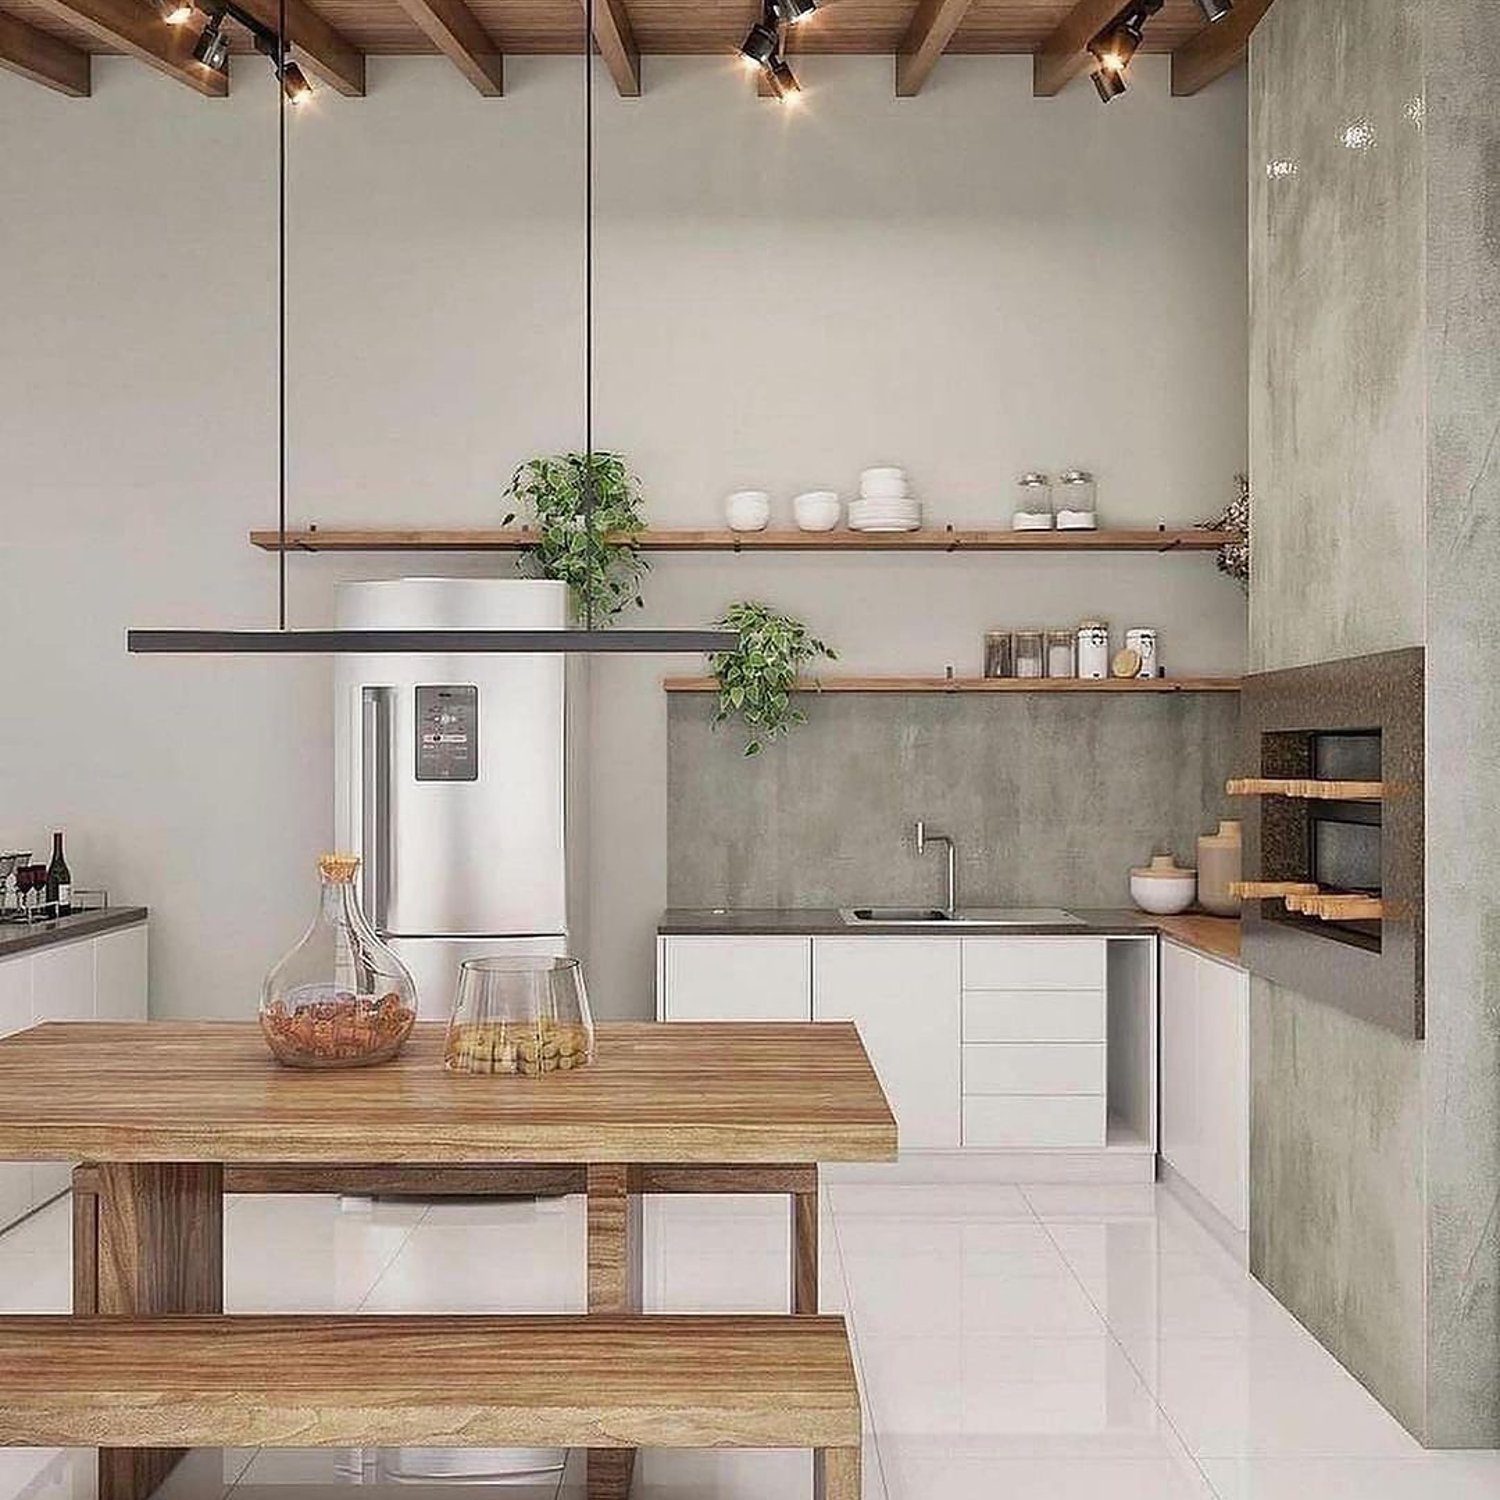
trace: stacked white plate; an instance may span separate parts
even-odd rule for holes
[[[851,530],[870,532],[896,532],[918,530],[922,524],[922,506],[919,500],[911,496],[904,470],[894,467],[875,467],[861,472],[860,499],[849,502],[848,523]]]

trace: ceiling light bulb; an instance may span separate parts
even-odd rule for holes
[[[772,90],[778,99],[788,100],[800,92],[800,84],[784,58],[777,56],[767,70],[768,76]]]
[[[210,15],[193,48],[193,57],[212,71],[223,72],[226,68],[229,50],[228,40],[222,31],[224,16],[222,11]]]
[[[1106,104],[1126,92],[1128,86],[1123,72],[1101,67],[1094,70],[1090,76],[1101,99]]]
[[[193,6],[188,3],[175,3],[175,0],[166,0],[164,11],[164,19],[167,24],[179,27],[185,25],[192,19],[194,12]]]
[[[767,9],[776,19],[789,25],[796,25],[810,18],[817,9],[816,0],[767,0]]]
[[[769,69],[779,52],[779,38],[775,28],[761,20],[751,27],[740,49],[741,55],[756,67]]]
[[[1207,22],[1211,24],[1216,23],[1224,19],[1232,11],[1232,0],[1197,0],[1199,8]]]
[[[313,90],[306,76],[295,62],[287,62],[281,72],[282,89],[287,101],[294,106],[302,105],[311,98]]]

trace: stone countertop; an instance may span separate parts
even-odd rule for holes
[[[100,910],[85,911],[49,921],[30,924],[0,924],[0,960],[33,950],[99,934],[114,929],[138,924],[147,920],[148,912],[145,907],[111,907]]]
[[[1239,962],[1240,921],[1195,913],[1163,918],[1131,909],[1066,909],[1080,920],[1073,923],[1010,924],[992,927],[955,924],[950,928],[930,925],[868,923],[855,926],[845,923],[836,909],[801,908],[797,909],[671,909],[665,912],[657,929],[660,936],[719,935],[844,936],[865,934],[881,936],[908,935],[928,937],[946,932],[974,936],[1126,936],[1156,933],[1215,957]]]

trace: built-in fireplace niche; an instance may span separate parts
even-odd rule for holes
[[[1244,954],[1251,971],[1409,1036],[1423,1035],[1422,651],[1416,648],[1247,678],[1242,699],[1243,775],[1230,789],[1246,799]]]

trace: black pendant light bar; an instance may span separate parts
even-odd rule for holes
[[[134,629],[127,632],[127,650],[133,654],[398,654],[429,653],[446,654],[583,653],[604,654],[679,653],[710,654],[733,649],[739,639],[735,632],[706,629],[660,630],[639,629],[483,630],[420,629],[410,630],[164,630]]]
[[[296,630],[287,628],[286,595],[287,529],[286,482],[286,110],[305,97],[305,80],[285,56],[285,0],[280,0],[278,31],[266,39],[252,26],[258,49],[270,56],[283,86],[280,101],[278,147],[279,232],[278,237],[279,328],[278,349],[278,629],[261,630],[128,629],[126,650],[132,654],[254,655],[567,653],[572,654],[712,654],[736,648],[738,632],[712,629],[594,629],[590,606],[582,629],[492,630]],[[585,461],[583,520],[591,526],[596,499],[593,462],[594,321],[593,316],[593,98],[594,0],[585,0],[585,348]],[[211,9],[205,51],[220,46],[223,16],[242,21],[242,11],[230,2]],[[814,0],[775,0],[784,14],[811,12]],[[186,20],[191,10],[168,0],[175,18]]]

